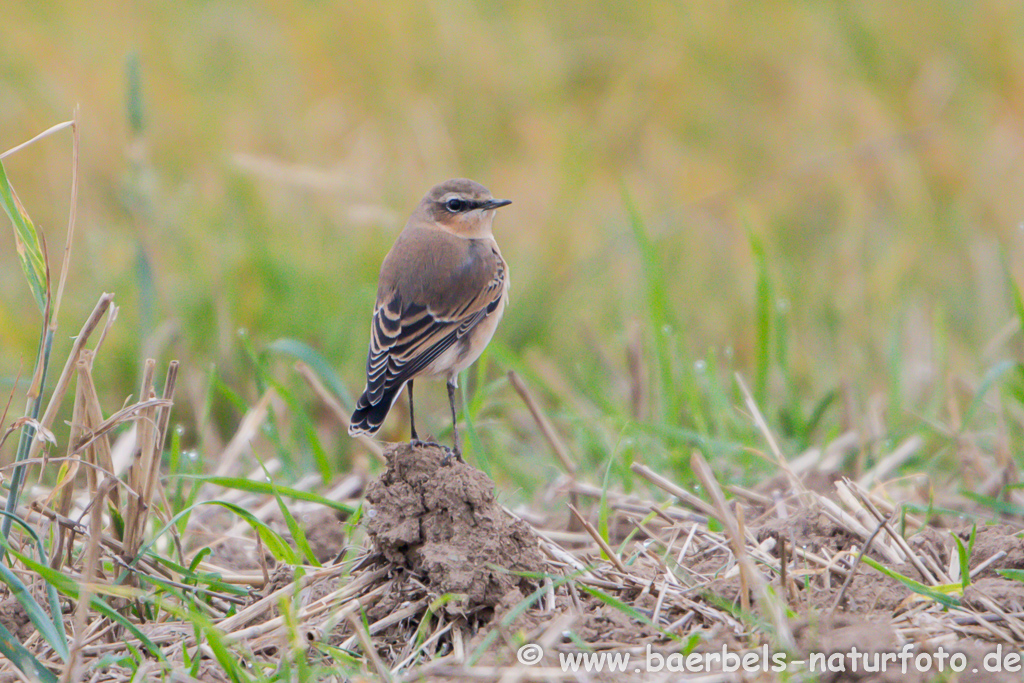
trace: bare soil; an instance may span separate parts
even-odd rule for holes
[[[501,680],[513,670],[517,681],[560,679],[559,652],[627,651],[642,659],[646,653],[715,652],[724,647],[742,654],[768,645],[771,652],[787,650],[789,661],[856,650],[869,655],[893,652],[910,643],[913,653],[964,652],[972,666],[960,675],[947,671],[945,681],[1019,681],[1018,674],[971,670],[1000,644],[1011,649],[1024,645],[1024,584],[997,575],[997,569],[1022,567],[1024,546],[1017,529],[1007,525],[978,526],[970,560],[971,570],[987,563],[961,595],[949,588],[958,603],[952,610],[856,559],[867,539],[831,509],[812,500],[790,506],[747,505],[747,552],[753,555],[762,578],[790,614],[784,626],[765,624],[765,603],[739,571],[735,543],[698,522],[684,522],[681,507],[643,521],[623,499],[610,526],[613,544],[625,542],[617,563],[609,561],[587,533],[529,525],[496,503],[493,484],[483,473],[457,460],[446,464],[442,450],[402,444],[386,448],[387,472],[367,486],[365,523],[374,552],[362,571],[379,571],[378,585],[387,584],[388,592],[367,611],[371,620],[385,620],[404,606],[423,605],[414,614],[375,633],[377,652],[386,667],[402,666],[403,680]],[[963,525],[949,530],[926,525],[915,533],[905,530],[906,548],[882,532],[866,554],[907,579],[929,587],[955,582],[948,576],[960,562],[954,535],[968,545],[973,528]],[[824,681],[930,681],[937,672],[848,670],[811,678]],[[546,655],[535,665],[522,666],[515,653],[525,643],[542,643]],[[776,673],[721,673],[719,680],[775,680]],[[679,680],[677,673],[634,673],[637,680]],[[437,640],[417,654],[407,646],[433,632]],[[621,673],[589,673],[586,680],[633,680]],[[443,615],[429,616],[427,605],[444,603]],[[782,582],[782,551],[785,555],[786,583]],[[743,617],[743,608],[753,611],[753,619]]]
[[[493,610],[511,591],[524,598],[540,583],[535,575],[545,569],[536,534],[523,522],[508,515],[495,500],[493,483],[480,471],[454,458],[447,458],[441,450],[398,445],[386,450],[388,469],[366,489],[366,527],[373,545],[393,567],[406,573],[425,587],[433,600],[448,593],[465,597],[446,605],[448,612],[474,613]]]
[[[869,491],[848,480],[811,471],[786,491],[778,478],[755,491],[736,490],[726,503],[700,501],[639,465],[633,469],[666,493],[649,499],[600,489],[565,478],[544,494],[559,503],[515,513],[499,504],[494,483],[474,467],[445,457],[442,449],[394,444],[385,449],[386,470],[376,480],[348,489],[353,505],[361,499],[363,540],[349,538],[352,522],[310,503],[293,510],[321,567],[278,565],[246,525],[212,505],[193,517],[185,553],[191,557],[197,543],[213,549],[202,569],[251,587],[247,596],[217,595],[213,624],[270,667],[276,666],[298,630],[309,644],[309,662],[331,672],[339,665],[329,652],[350,652],[379,677],[402,681],[688,681],[678,670],[644,671],[649,659],[730,652],[743,655],[784,653],[787,664],[824,656],[836,670],[812,675],[796,663],[784,674],[768,671],[722,671],[722,659],[714,660],[704,681],[1017,681],[1021,674],[986,670],[981,664],[1001,647],[1003,655],[1024,650],[1024,584],[998,572],[1024,568],[1024,542],[1011,517],[998,524],[965,524],[962,517],[917,518],[903,512],[878,488]],[[176,667],[200,647],[193,624],[168,618],[138,625]],[[871,657],[895,653],[906,646],[915,655],[963,653],[969,665],[963,673],[871,668]],[[565,672],[559,656],[582,653],[630,653],[633,671]],[[45,645],[15,597],[0,600],[0,623],[31,649],[45,653]],[[237,499],[285,538],[291,537],[274,499],[255,496]],[[103,630],[91,658],[121,646],[125,632]],[[606,536],[597,530],[597,497],[603,495],[609,511]],[[129,680],[132,669],[111,663],[101,680]],[[958,541],[968,550],[970,579],[963,588]],[[202,664],[198,680],[224,680],[216,666]],[[524,665],[521,647],[539,645],[544,653]],[[20,680],[0,661],[0,682]],[[855,666],[843,657],[855,650],[869,657]],[[568,500],[581,512],[581,519],[566,514]],[[287,603],[296,611],[283,620],[280,608]]]

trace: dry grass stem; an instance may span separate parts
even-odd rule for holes
[[[551,447],[565,471],[571,478],[575,478],[577,466],[567,447],[552,426],[547,418],[543,413],[529,389],[516,372],[510,370],[507,374],[510,383],[525,404],[545,439]]]

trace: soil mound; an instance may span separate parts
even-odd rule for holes
[[[444,450],[431,446],[413,447],[407,444],[393,444],[385,449],[388,469],[367,487],[366,498],[371,507],[366,512],[366,528],[375,548],[392,564],[406,569],[437,595],[451,593],[467,595],[466,600],[447,605],[449,612],[471,613],[495,607],[513,590],[528,595],[537,582],[520,574],[527,572],[541,572],[545,566],[536,535],[525,523],[504,511],[495,498],[493,482],[482,472],[451,457],[446,463]]]

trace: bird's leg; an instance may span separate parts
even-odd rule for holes
[[[453,448],[451,452],[460,462],[464,462],[461,452],[460,438],[457,425],[457,415],[455,405],[455,385],[452,380],[448,380],[447,387],[448,396],[451,412],[453,427]]]
[[[419,440],[415,426],[414,415],[413,386],[413,381],[409,379],[408,386],[409,411],[411,435],[411,442],[414,446]]]
[[[448,449],[437,442],[420,440],[415,427],[414,416],[413,385],[413,380],[408,380],[409,400],[409,407],[411,435],[410,445],[415,448],[427,446],[432,446],[447,451]]]

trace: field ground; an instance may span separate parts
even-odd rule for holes
[[[10,545],[0,563],[0,678],[49,680],[587,680],[558,670],[558,651],[697,653],[719,650],[806,653],[916,646],[922,652],[961,648],[972,666],[956,680],[999,680],[996,673],[969,671],[999,646],[1004,654],[1024,648],[1021,458],[1024,451],[1024,7],[1018,1],[789,3],[515,3],[230,0],[120,4],[6,2],[0,29],[0,223],[0,304],[0,473],[8,509],[0,526]],[[434,450],[406,452],[407,406],[396,405],[377,442],[347,438],[344,422],[361,384],[377,266],[423,191],[453,176],[471,176],[512,202],[495,224],[512,282],[511,304],[490,348],[460,382],[466,466],[438,467]],[[426,382],[417,395],[417,421],[447,444],[445,391]],[[538,664],[522,665],[516,652],[535,643],[548,653]],[[74,115],[76,122],[10,154],[4,153]],[[817,680],[897,680],[846,671]],[[807,680],[796,668],[746,678]]]
[[[783,652],[785,669],[766,673],[759,659],[737,673],[690,671],[700,681],[826,680],[936,680],[938,666],[966,668],[941,680],[1019,681],[1019,673],[994,668],[1024,646],[1024,548],[1019,525],[978,523],[994,513],[965,498],[930,499],[918,476],[883,483],[922,443],[914,436],[855,480],[841,474],[840,465],[858,441],[850,434],[790,460],[773,450],[777,474],[753,489],[720,485],[699,453],[690,462],[705,496],[696,495],[638,462],[631,470],[658,495],[640,495],[599,488],[568,472],[547,486],[543,496],[569,504],[507,510],[487,475],[433,447],[365,443],[367,455],[387,465],[372,482],[360,467],[320,497],[303,490],[274,486],[266,476],[281,464],[273,459],[247,478],[229,476],[242,461],[229,443],[220,473],[207,479],[201,495],[188,494],[188,524],[165,524],[174,540],[145,547],[138,562],[129,562],[120,533],[87,528],[34,506],[40,532],[77,536],[83,562],[64,565],[60,579],[24,560],[65,595],[67,632],[77,634],[66,670],[86,680],[137,680],[144,675],[180,681],[284,680],[509,681],[598,680],[680,681],[675,657],[727,652],[761,657]],[[63,668],[18,596],[0,602],[0,623],[56,672]],[[626,673],[564,669],[558,656],[601,652],[633,655]],[[82,598],[89,586],[122,612],[82,610]],[[254,437],[269,414],[257,410],[231,443]],[[884,653],[893,655],[888,674],[872,674]],[[906,674],[895,657],[907,646],[913,658]],[[130,568],[126,581],[115,587],[110,569]],[[822,656],[829,673],[810,674],[814,656]],[[182,494],[180,482],[155,498],[172,500]],[[113,489],[100,485],[100,503]],[[550,446],[566,453],[557,436]],[[30,542],[19,550],[31,558]]]
[[[1024,647],[1024,556],[1011,460],[999,465],[975,454],[989,475],[976,492],[937,492],[923,475],[892,477],[925,446],[916,433],[883,452],[855,478],[849,474],[848,459],[864,445],[853,429],[818,447],[787,458],[742,379],[736,380],[773,475],[752,487],[721,484],[696,445],[688,462],[698,486],[687,488],[636,458],[629,467],[635,490],[592,483],[521,377],[508,373],[562,473],[537,493],[537,504],[506,508],[503,492],[482,471],[432,446],[387,445],[362,437],[351,470],[328,487],[319,473],[287,485],[277,483],[289,451],[281,438],[310,419],[290,406],[290,392],[269,385],[207,470],[201,472],[169,421],[179,366],[172,362],[159,393],[155,361],[147,362],[139,397],[106,419],[92,387],[92,366],[101,319],[113,322],[112,296],[104,295],[78,338],[81,342],[56,385],[74,370],[74,417],[68,458],[50,457],[59,470],[55,487],[29,486],[9,547],[13,572],[3,570],[11,594],[0,603],[0,625],[6,630],[2,680],[139,680],[145,676],[177,681],[514,680],[624,680],[622,672],[566,670],[559,657],[581,653],[633,655],[626,678],[679,681],[679,662],[711,653],[768,658],[782,669],[722,672],[723,658],[694,680],[935,680],[935,671],[913,666],[955,666],[968,671],[943,680],[1017,680],[1018,673],[994,671],[989,659]],[[310,366],[300,361],[292,367],[321,405],[322,421],[343,432],[348,412]],[[911,672],[870,678],[880,655],[912,654]],[[36,426],[50,440],[46,414]],[[48,466],[26,449],[24,461]]]

